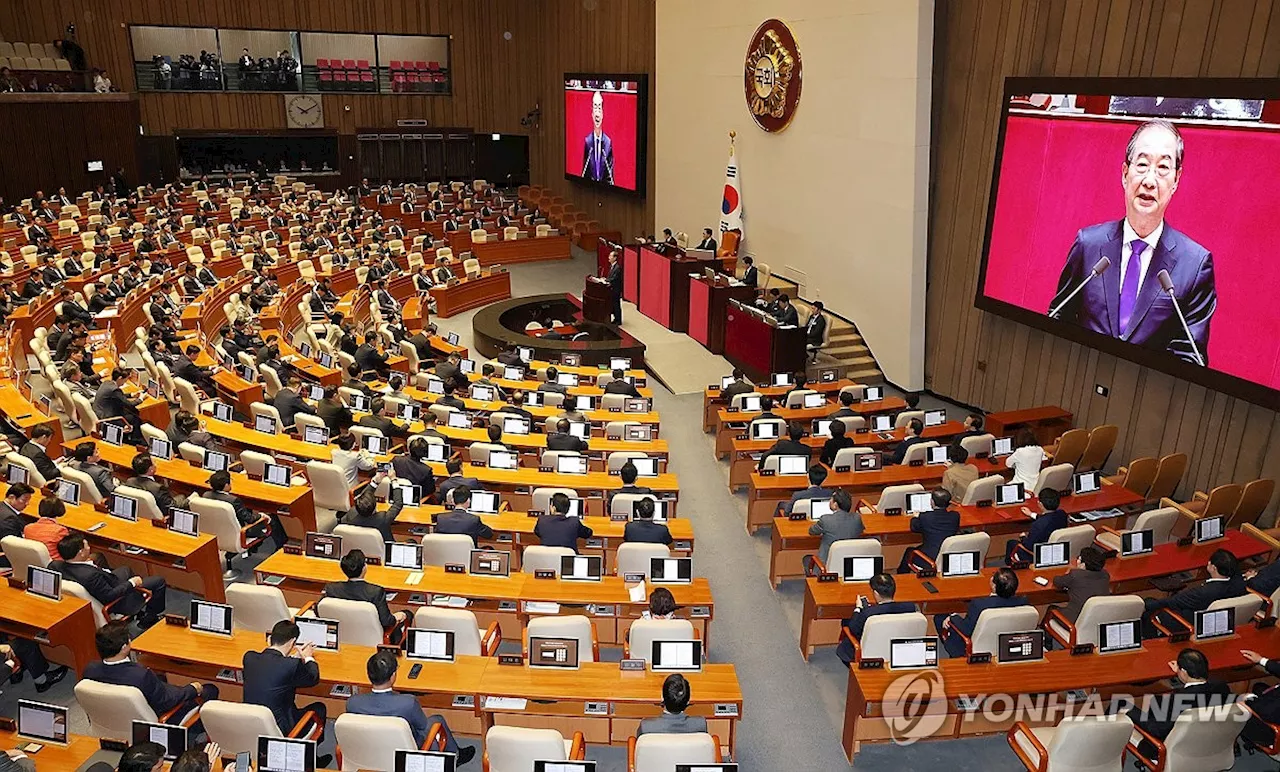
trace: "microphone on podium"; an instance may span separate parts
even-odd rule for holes
[[[1106,271],[1111,264],[1110,259],[1103,255],[1095,264],[1091,272],[1056,308],[1050,310],[1049,315],[1050,318],[1057,318],[1062,309],[1092,280]]]
[[[1161,270],[1157,275],[1161,288],[1170,298],[1186,334],[1195,362],[1204,368],[1205,363],[1199,351],[1176,297],[1174,284],[1167,270]]]

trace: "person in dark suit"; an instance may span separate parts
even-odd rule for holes
[[[625,380],[625,372],[621,369],[614,369],[612,372],[612,379],[605,386],[603,390],[603,394],[622,394],[632,398],[640,398],[641,394],[633,384]]]
[[[805,329],[807,350],[815,357],[823,342],[827,326],[827,321],[823,312],[825,307],[822,301],[815,301]]]
[[[952,439],[951,444],[956,447],[960,447],[962,440],[970,437],[981,436],[985,434],[984,425],[985,419],[981,413],[969,413],[965,418],[963,423],[964,429]]]
[[[837,489],[830,496],[830,513],[812,522],[808,530],[809,535],[821,537],[817,558],[825,567],[831,546],[838,541],[854,539],[861,537],[865,529],[859,509],[861,502],[854,502],[848,491]],[[817,568],[812,556],[806,555],[803,562],[807,574],[816,576]]]
[[[268,510],[269,521],[261,524],[261,517],[251,509],[237,496],[229,492],[231,481],[230,473],[226,471],[217,471],[212,474],[209,480],[210,492],[203,497],[231,505],[241,527],[253,525],[246,535],[254,539],[270,534],[274,543],[274,548],[279,550],[287,541],[287,535],[277,513],[273,511]]]
[[[546,378],[544,382],[540,384],[537,390],[540,392],[550,392],[565,395],[568,391],[567,387],[557,382],[559,372],[557,368],[553,366],[546,367],[545,374]]]
[[[1032,512],[1028,507],[1022,507],[1023,514],[1033,519],[1030,528],[1018,538],[1008,540],[1006,547],[1006,563],[1034,560],[1034,545],[1047,542],[1053,532],[1069,525],[1067,514],[1060,507],[1061,495],[1059,491],[1046,487],[1037,495],[1043,511],[1039,513]]]
[[[588,441],[570,434],[571,422],[565,418],[561,418],[556,423],[556,431],[546,434],[546,446],[548,450],[557,451],[568,451],[585,452],[588,448]]]
[[[1051,581],[1053,588],[1067,592],[1067,604],[1058,608],[1072,623],[1077,619],[1085,602],[1092,597],[1110,595],[1110,577],[1105,568],[1107,553],[1091,544],[1082,549],[1075,563],[1075,567],[1067,573],[1054,576]]]
[[[741,394],[751,393],[755,388],[753,384],[749,381],[741,370],[735,368],[732,372],[732,382],[720,390],[719,399],[727,403],[731,404],[734,397]]]
[[[607,279],[611,293],[611,323],[621,325],[622,319],[623,271],[619,259],[619,253],[616,249],[611,251],[608,257],[609,268]]]
[[[536,524],[534,532],[543,546],[567,547],[577,552],[578,540],[589,538],[593,535],[592,529],[581,522],[581,518],[568,517],[570,503],[568,496],[563,493],[554,493],[551,498],[551,512],[540,516]]]
[[[654,500],[650,498],[642,498],[635,502],[634,507],[635,518],[626,524],[624,531],[624,542],[648,543],[663,544],[670,546],[674,542],[667,524],[654,522]]]
[[[187,346],[183,354],[176,359],[173,370],[173,375],[184,379],[208,395],[217,395],[217,387],[210,369],[195,364],[195,360],[199,357],[201,350],[199,346],[193,344]]]
[[[799,455],[808,458],[812,450],[802,442],[805,433],[802,424],[793,421],[788,426],[788,438],[779,440],[761,455],[758,465],[758,470],[764,470],[766,459],[773,455]]]
[[[384,472],[377,472],[370,483],[355,498],[352,508],[341,517],[341,524],[374,528],[381,533],[384,541],[395,541],[391,526],[403,507],[402,499],[394,498],[386,511],[378,512],[375,491],[388,475]]]
[[[461,766],[474,758],[477,750],[473,747],[461,748],[457,743],[444,718],[439,715],[425,715],[417,696],[394,692],[398,666],[398,658],[389,652],[381,651],[372,655],[367,662],[367,673],[372,689],[349,697],[344,712],[366,715],[400,717],[408,724],[413,735],[415,747],[422,747],[432,726],[439,723],[444,743],[443,752],[457,754],[456,763]]]
[[[886,463],[895,465],[903,463],[908,449],[912,446],[926,440],[921,436],[924,428],[923,423],[919,418],[913,418],[908,422],[904,432],[904,438],[894,449]]]
[[[1058,318],[1098,333],[1156,350],[1199,364],[1207,364],[1210,323],[1217,306],[1213,261],[1210,251],[1165,222],[1165,211],[1178,187],[1183,165],[1183,141],[1177,128],[1165,119],[1152,119],[1138,126],[1129,139],[1121,175],[1126,207],[1125,218],[1083,228],[1078,232],[1058,281],[1057,291],[1049,308]],[[1190,340],[1157,277],[1166,270],[1191,335]],[[1101,256],[1116,262],[1069,300],[1069,296],[1090,276]]]
[[[109,495],[114,491],[116,484],[115,479],[110,470],[101,463],[101,457],[98,452],[96,442],[86,441],[78,444],[72,454],[73,459],[71,466],[89,476],[93,481],[100,495],[104,497]]]
[[[663,712],[660,716],[642,719],[637,729],[637,736],[648,734],[667,734],[706,733],[708,729],[706,719],[699,716],[690,716],[685,713],[691,698],[691,690],[689,682],[678,672],[665,678],[662,692]]]
[[[592,98],[592,131],[583,139],[583,167],[581,176],[591,180],[614,184],[614,158],[611,138],[603,131],[604,109],[602,91],[596,91]]]
[[[434,353],[432,349],[430,339],[424,330],[420,330],[407,339],[414,347],[421,364],[431,359]]]
[[[0,538],[7,536],[23,537],[26,521],[21,513],[28,507],[34,494],[34,488],[26,483],[11,483],[7,489],[4,500],[0,504]],[[7,558],[0,554],[0,565],[7,568],[10,564]]]
[[[830,425],[830,438],[825,441],[819,455],[820,463],[833,467],[837,453],[842,449],[854,447],[855,443],[852,438],[847,436],[847,425],[842,421],[834,419]]]
[[[1268,597],[1275,593],[1280,587],[1280,559],[1260,569],[1247,571],[1244,575],[1248,589],[1254,590]]]
[[[922,542],[920,546],[906,550],[901,561],[898,572],[905,573],[909,571],[909,566],[915,556],[923,556],[936,561],[944,539],[959,533],[960,517],[959,513],[948,509],[952,499],[950,492],[940,488],[933,491],[931,495],[933,507],[932,511],[916,514],[911,517],[910,528],[911,532],[921,534]],[[916,560],[916,565],[923,565],[923,561]]]
[[[126,485],[138,488],[152,494],[157,506],[166,518],[170,517],[172,509],[175,507],[184,508],[188,498],[184,495],[173,496],[169,490],[167,484],[160,481],[156,478],[156,466],[153,459],[149,453],[139,453],[131,460],[131,468],[134,475],[126,480]]]
[[[398,454],[392,460],[392,468],[397,479],[405,481],[420,488],[421,496],[424,499],[435,494],[436,490],[436,484],[433,470],[425,461],[430,443],[423,437],[415,437],[409,441],[407,448],[407,454]]]
[[[74,294],[69,287],[63,286],[59,292],[62,314],[70,319],[81,321],[87,324],[92,323],[93,319],[93,315],[75,299]]]
[[[286,429],[294,426],[296,421],[296,415],[300,413],[316,415],[316,410],[303,399],[301,395],[302,382],[297,375],[291,374],[287,377],[285,386],[276,393],[272,401],[274,406],[280,414],[280,420]]]
[[[361,372],[376,372],[380,378],[385,379],[390,375],[390,369],[387,363],[388,357],[378,350],[378,334],[371,331],[365,334],[364,342],[354,353],[355,364],[359,367]]]
[[[439,515],[436,521],[434,532],[444,534],[464,534],[471,537],[474,545],[478,546],[479,540],[492,538],[493,534],[492,528],[483,522],[481,518],[466,509],[471,496],[471,490],[463,485],[453,489],[452,501],[453,509]]]
[[[391,643],[398,644],[402,636],[402,630],[406,627],[412,616],[408,611],[391,612],[388,606],[386,589],[365,581],[367,565],[364,552],[359,549],[353,549],[346,553],[340,561],[340,567],[347,579],[342,582],[330,582],[325,585],[323,593],[325,597],[370,603],[375,607],[381,624]]]
[[[323,702],[317,701],[300,708],[295,704],[297,689],[315,687],[320,681],[320,669],[314,658],[314,644],[308,642],[294,648],[301,631],[293,620],[281,620],[273,626],[268,639],[269,646],[264,651],[246,651],[242,661],[244,680],[243,702],[250,704],[261,705],[270,709],[282,734],[288,736],[305,714],[313,713],[315,722],[320,728],[320,739],[323,739],[327,710]],[[333,760],[328,754],[316,759],[317,768],[327,767]]]
[[[130,397],[120,388],[129,380],[130,371],[116,366],[112,371],[110,379],[104,381],[95,394],[92,405],[95,414],[99,419],[124,418],[123,423],[126,427],[126,436],[133,442],[137,442],[142,438],[138,429],[141,423],[138,408],[141,403],[140,399]]]
[[[1149,696],[1144,708],[1136,706],[1130,709],[1127,714],[1137,728],[1160,741],[1165,740],[1171,732],[1178,717],[1184,710],[1224,705],[1236,699],[1224,682],[1208,679],[1210,668],[1208,657],[1202,652],[1192,647],[1180,650],[1176,661],[1168,663],[1178,685],[1172,693]],[[1139,752],[1148,758],[1154,759],[1157,752],[1156,746],[1144,736],[1138,746]]]
[[[802,500],[825,500],[830,498],[833,490],[825,488],[823,484],[828,476],[828,469],[820,464],[814,464],[809,467],[808,474],[809,486],[792,494],[789,500],[781,505],[781,514],[790,515],[794,509],[796,503]]]
[[[1142,619],[1145,638],[1159,637],[1162,633],[1157,624],[1172,630],[1183,629],[1181,624],[1165,611],[1171,611],[1191,622],[1194,612],[1207,609],[1213,602],[1221,599],[1238,597],[1248,592],[1236,556],[1224,549],[1218,549],[1211,555],[1206,567],[1208,577],[1203,584],[1185,589],[1166,598],[1144,598],[1145,609]]]
[[[354,417],[351,411],[341,400],[338,393],[338,386],[334,385],[325,386],[323,398],[317,402],[316,414],[323,420],[331,435],[336,435],[344,431],[354,424]]]
[[[619,476],[623,485],[609,496],[611,502],[613,495],[624,494],[640,495],[653,493],[652,489],[646,486],[637,486],[635,483],[638,477],[638,469],[628,460],[619,471]]]
[[[481,489],[481,485],[477,478],[462,476],[462,460],[454,455],[446,463],[446,471],[448,476],[438,484],[437,495],[440,502],[447,505],[451,502],[450,493],[459,487],[465,487],[474,492]]]
[[[740,280],[743,285],[750,287],[754,289],[758,286],[758,270],[754,265],[754,259],[750,256],[746,256],[742,258],[744,266],[743,274]]]
[[[1027,605],[1027,598],[1016,595],[1019,583],[1017,574],[1008,568],[999,568],[991,579],[992,595],[971,600],[968,604],[965,614],[937,614],[934,619],[935,627],[939,632],[946,649],[950,657],[964,657],[966,652],[965,642],[958,633],[971,637],[982,613],[988,609],[1009,608]]]
[[[774,314],[780,326],[798,326],[798,312],[790,300],[789,294],[783,293],[778,296],[778,307]]]
[[[703,250],[708,250],[714,253],[717,248],[717,243],[713,236],[713,232],[711,228],[703,228],[703,237],[696,247],[696,249]]]
[[[101,660],[88,664],[82,677],[97,682],[138,688],[150,708],[159,716],[178,708],[172,720],[178,723],[192,710],[204,702],[217,699],[220,692],[215,685],[195,681],[181,687],[169,684],[150,669],[132,660],[128,622],[112,620],[95,633],[95,644]]]
[[[408,426],[396,422],[386,414],[387,408],[386,401],[381,397],[375,397],[370,404],[370,414],[364,416],[358,421],[359,425],[376,429],[382,432],[383,436],[389,438],[407,438],[410,433]]]
[[[34,427],[31,431],[30,440],[21,446],[19,454],[31,460],[39,473],[46,481],[51,481],[61,476],[60,470],[47,454],[47,449],[52,441],[53,430],[47,425],[43,424]]]
[[[1271,729],[1270,724],[1280,723],[1280,687],[1271,683],[1258,682],[1253,685],[1251,691],[1244,696],[1248,706],[1256,715],[1251,715],[1241,735],[1247,743],[1257,746],[1269,746],[1275,741],[1275,732]],[[1266,657],[1253,650],[1241,650],[1241,655],[1247,660],[1262,667],[1268,676],[1273,678],[1280,677],[1280,662]]]
[[[869,582],[875,603],[868,603],[864,596],[858,596],[856,605],[849,618],[842,622],[842,626],[856,639],[860,641],[868,619],[884,614],[896,614],[913,613],[917,611],[915,604],[906,601],[898,602],[893,599],[896,593],[896,581],[893,576],[886,573],[880,573],[873,576]],[[835,653],[845,665],[851,667],[855,659],[855,649],[850,641],[842,636]]]
[[[124,616],[138,615],[138,625],[145,630],[158,621],[165,608],[167,584],[163,577],[153,576],[145,579],[134,576],[127,566],[109,570],[100,567],[91,561],[91,552],[83,534],[71,533],[58,543],[59,560],[55,560],[49,567],[59,571],[66,578],[81,584],[92,597],[104,606],[115,603],[112,613]],[[139,590],[150,592],[150,598],[145,597]]]

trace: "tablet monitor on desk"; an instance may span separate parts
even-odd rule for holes
[[[237,368],[237,372],[243,380],[250,382],[255,382],[257,379],[257,373],[254,367],[242,364]]]
[[[384,556],[383,565],[389,568],[406,569],[412,571],[421,571],[423,566],[420,543],[402,543],[389,541],[384,543]]]
[[[303,429],[303,440],[308,443],[319,445],[327,445],[329,441],[329,431],[327,427],[319,426],[305,426]]]
[[[1131,620],[1100,624],[1098,637],[1099,643],[1098,652],[1104,654],[1136,650],[1142,648],[1141,620],[1135,619]]]
[[[883,465],[883,457],[881,453],[875,452],[869,453],[862,453],[854,455],[854,468],[858,471],[876,471],[882,469]]]
[[[778,438],[780,424],[775,421],[758,421],[751,424],[751,438],[754,440],[774,440]]]
[[[318,401],[323,399],[325,390],[323,386],[317,384],[313,384],[308,387],[309,393],[308,395],[311,400]]]
[[[1101,488],[1101,484],[1100,473],[1096,471],[1076,473],[1072,479],[1072,488],[1073,494],[1077,495],[1098,492]]]
[[[1034,544],[1034,567],[1040,569],[1064,566],[1068,565],[1070,561],[1069,551],[1070,547],[1070,542],[1043,542]]]
[[[634,457],[627,461],[635,467],[638,477],[647,477],[651,478],[659,476],[659,459],[648,457]]]
[[[684,557],[673,558],[654,557],[650,558],[650,581],[655,584],[690,584],[692,580],[692,558]]]
[[[597,772],[597,762],[585,760],[580,761],[534,760],[533,772]]]
[[[396,749],[395,754],[395,767],[394,772],[456,772],[456,754],[432,751]]]
[[[878,415],[872,416],[870,420],[870,431],[875,432],[891,432],[894,428],[893,419],[890,415]]]
[[[444,381],[434,378],[428,379],[426,389],[428,393],[439,395],[445,394]]]
[[[573,397],[576,410],[580,412],[589,412],[595,410],[595,402],[593,397],[588,395],[577,395],[579,396]]]
[[[892,669],[916,669],[935,668],[938,663],[938,639],[935,635],[924,637],[890,639],[888,667]]]
[[[190,603],[190,626],[192,630],[224,636],[231,636],[233,627],[232,618],[232,606],[196,599],[192,599]]]
[[[1154,550],[1153,528],[1135,531],[1126,531],[1121,534],[1121,542],[1120,557],[1128,557],[1150,553]]]
[[[209,450],[205,450],[202,467],[207,471],[215,472],[220,471],[225,471],[229,468],[230,462],[230,458],[229,454],[219,451]]]
[[[112,493],[111,506],[109,512],[112,516],[131,521],[137,521],[138,504],[137,500],[119,493]]]
[[[560,365],[567,367],[577,367],[581,365],[581,355],[576,353],[561,353],[560,358]]]
[[[68,504],[75,505],[80,503],[80,486],[78,482],[66,479],[59,479],[57,482],[57,498]]]
[[[173,761],[187,750],[188,734],[186,726],[172,725],[134,720],[132,724],[132,741],[134,745],[149,742],[158,744],[164,747],[164,760]]]
[[[119,446],[123,444],[124,434],[124,429],[120,424],[109,422],[104,422],[101,424],[102,430],[102,437],[105,442],[109,444]],[[217,408],[217,404],[215,404],[215,412]],[[9,482],[13,482],[12,477]]]
[[[68,742],[68,708],[19,698],[17,706],[17,733],[24,738],[63,745]]]
[[[905,509],[908,514],[915,514],[933,511],[932,494],[928,492],[907,493],[905,504]]]
[[[834,383],[838,378],[838,369],[834,368],[826,368],[819,371],[819,382],[824,383]]]
[[[296,644],[300,646],[312,642],[318,650],[338,651],[339,643],[339,624],[337,620],[324,619],[316,617],[295,617],[294,621],[299,626],[300,632]]]
[[[199,528],[199,516],[194,511],[178,508],[172,508],[169,530],[189,536],[196,536],[200,535]]]
[[[449,345],[454,346],[458,346],[460,341],[460,335],[456,332],[452,331],[447,333],[446,337],[446,341]]]
[[[521,417],[505,417],[503,423],[503,432],[515,435],[528,435],[530,432],[530,423]]]
[[[448,446],[442,443],[434,442],[428,442],[426,460],[432,462],[438,462],[443,463],[447,461],[448,451]]]
[[[778,475],[806,475],[808,471],[809,457],[797,455],[783,455],[778,457]]]
[[[569,434],[585,440],[590,438],[590,424],[586,422],[575,421],[571,421],[569,427]]]
[[[258,757],[257,772],[316,772],[316,741],[264,736],[258,736]]]
[[[1226,516],[1203,517],[1194,521],[1194,543],[1199,544],[1220,539],[1225,536]]]
[[[926,447],[926,465],[945,465],[948,460],[948,447],[941,445]]]
[[[291,471],[289,467],[283,465],[272,463],[265,463],[264,468],[263,481],[270,484],[288,488],[291,484]]]
[[[869,402],[880,401],[884,399],[884,391],[883,387],[877,386],[868,386],[864,388],[862,400],[865,402]]]
[[[652,426],[647,424],[629,424],[624,427],[624,439],[627,441],[650,441],[652,438]]]
[[[732,385],[735,381],[734,375],[728,375],[726,376],[722,376],[720,380],[720,388],[723,389],[727,388]]]
[[[1194,625],[1194,637],[1197,641],[1234,635],[1235,629],[1235,611],[1232,607],[1223,609],[1207,610],[1195,612]]]
[[[335,560],[339,560],[342,556],[342,537],[337,535],[315,532],[306,532],[304,539],[304,554],[308,557]]]
[[[526,363],[529,363],[533,361],[534,351],[532,347],[521,346],[516,349],[521,360]]]
[[[164,460],[170,460],[172,457],[172,445],[167,439],[153,438],[149,438],[149,451],[151,456]]]
[[[503,378],[507,380],[524,380],[524,369],[517,366],[508,366],[504,368]],[[541,393],[537,392],[530,392],[527,396],[527,404],[534,406],[541,406],[542,402]]]
[[[475,373],[475,361],[473,360],[464,358],[459,361],[459,369],[462,373],[470,375]]]
[[[325,352],[317,352],[316,358],[319,365],[326,368],[332,368],[334,363],[333,356]]]
[[[278,422],[274,416],[263,414],[259,414],[255,416],[255,430],[261,432],[272,434],[277,434]]]
[[[454,410],[448,413],[447,422],[448,428],[467,429],[471,428],[471,419],[468,413]]]
[[[587,473],[588,469],[588,460],[586,456],[570,455],[558,455],[556,473],[582,475]]]
[[[470,573],[474,575],[506,577],[510,575],[510,561],[511,553],[504,551],[475,549],[471,551],[470,568]]]
[[[990,456],[994,458],[1011,455],[1013,451],[1012,445],[1013,441],[1013,437],[1003,437],[994,439]]]
[[[398,501],[405,506],[417,506],[421,499],[421,487],[416,485],[406,484],[398,480],[389,487],[390,496],[389,501],[393,502]]]
[[[473,491],[471,496],[469,509],[473,512],[485,514],[497,514],[501,503],[499,494],[496,492],[482,491]]]
[[[574,638],[558,638],[530,637],[529,642],[529,668],[550,668],[577,669],[579,665],[578,639]]]
[[[310,344],[306,342],[300,342],[297,348],[299,354],[303,357],[310,358],[312,351]]]
[[[651,642],[651,656],[650,660],[651,670],[655,672],[700,672],[702,668],[702,641],[696,640],[655,640]]]
[[[584,502],[582,498],[578,497],[569,497],[568,499],[569,507],[566,516],[571,517],[580,518],[584,516]]]
[[[408,402],[410,403],[403,403],[399,405],[398,417],[407,422],[412,422],[418,420],[421,414],[421,407],[416,403]]]
[[[422,628],[408,628],[406,636],[406,658],[413,659],[453,662],[455,658],[455,634],[451,631],[426,629]]]
[[[26,579],[28,593],[56,601],[61,601],[61,574],[57,571],[29,564]]]
[[[560,576],[564,580],[583,581],[601,581],[603,574],[603,560],[602,556],[582,555],[566,555],[561,557]]]
[[[623,413],[648,413],[651,409],[651,404],[649,400],[645,398],[628,398],[624,400]]]
[[[362,436],[362,443],[363,449],[375,455],[382,455],[387,453],[390,445],[390,441],[388,437],[377,435],[366,434]]]
[[[978,550],[970,551],[942,553],[942,561],[941,576],[945,578],[976,575],[981,572],[982,562],[982,556]]]
[[[946,411],[943,409],[937,409],[924,412],[924,427],[930,427],[943,425],[946,421]]]
[[[792,374],[783,372],[785,373],[773,373],[770,378],[771,386],[777,387],[781,387],[793,385]]]
[[[826,515],[831,514],[832,510],[830,498],[809,499],[810,520],[819,520]]]
[[[843,582],[859,582],[868,581],[875,575],[883,572],[883,556],[876,555],[874,556],[846,556],[843,561],[841,576]]]
[[[370,399],[366,395],[357,393],[350,395],[352,410],[359,412],[368,412],[370,408]]]
[[[212,414],[215,419],[220,421],[227,422],[233,421],[233,407],[229,404],[219,401],[215,401],[212,405]]]
[[[831,425],[835,419],[815,419],[812,428],[812,434],[816,437],[831,437]]]
[[[556,383],[562,386],[569,387],[577,387],[579,384],[579,377],[576,373],[561,372],[557,372]]]
[[[516,453],[511,451],[502,451],[492,450],[489,452],[488,467],[493,469],[510,470],[515,470],[518,466],[518,457]]]
[[[821,393],[814,392],[816,393],[805,394],[803,398],[803,407],[806,409],[812,409],[821,408],[825,403],[825,396]]]
[[[1000,664],[1022,662],[1031,662],[1043,660],[1044,656],[1044,632],[1039,630],[1005,633],[998,635],[997,660]]]
[[[1020,503],[1026,500],[1025,489],[1023,483],[1013,483],[1011,484],[1003,484],[997,486],[995,494],[995,502],[996,506],[1007,506]]]
[[[631,362],[630,358],[624,357],[611,357],[609,369],[612,370],[621,370],[626,371],[631,369]]]
[[[757,412],[761,410],[761,397],[758,395],[749,395],[743,397],[741,401],[741,410],[747,412]]]

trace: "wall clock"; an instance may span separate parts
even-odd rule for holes
[[[324,126],[323,104],[320,97],[304,94],[286,95],[284,99],[288,127],[294,129],[309,129],[320,128]]]

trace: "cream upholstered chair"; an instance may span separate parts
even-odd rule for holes
[[[735,395],[734,395],[730,402],[730,407],[742,409],[745,401],[748,398],[754,397],[758,398],[764,396],[759,392],[754,391]]]
[[[872,616],[867,619],[860,639],[855,640],[846,628],[842,627],[841,636],[852,644],[855,652],[855,661],[866,659],[879,659],[888,663],[891,639],[927,636],[928,620],[920,611],[907,613],[883,614]]]
[[[73,687],[76,700],[85,711],[92,733],[98,738],[132,741],[132,724],[135,720],[150,723],[177,723],[190,727],[199,713],[199,708],[195,708],[185,714],[179,714],[182,705],[159,717],[149,705],[141,690],[136,687],[104,683],[83,678]]]
[[[243,752],[253,753],[256,757],[259,736],[274,737],[278,738],[283,736],[270,709],[264,706],[246,703],[215,700],[204,704],[201,709],[201,720],[210,740],[217,743],[226,755],[233,756]],[[289,733],[290,737],[315,740],[323,729],[314,713],[306,712]]]
[[[963,505],[974,505],[983,501],[994,501],[997,487],[1005,482],[1003,477],[998,474],[980,478],[969,483],[959,503]]]
[[[658,733],[628,738],[628,768],[634,772],[664,772],[675,769],[676,764],[717,764],[720,760],[718,741],[709,733],[665,734]]]
[[[225,555],[226,567],[223,578],[230,581],[240,578],[241,573],[232,566],[234,557],[265,541],[270,532],[270,516],[258,512],[258,521],[250,525],[263,527],[263,534],[257,537],[248,537],[247,528],[239,522],[234,507],[228,502],[203,497],[191,496],[188,500],[188,507],[199,515],[199,528],[202,533],[211,534],[216,538],[219,550]]]
[[[635,573],[642,573],[648,580],[651,575],[651,558],[667,558],[671,556],[669,547],[663,544],[629,542],[618,545],[615,561],[615,573],[619,576]]]
[[[241,451],[239,458],[246,474],[254,475],[260,477],[264,476],[266,463],[276,463],[273,456],[254,450],[246,450]]]
[[[903,410],[896,415],[894,423],[895,430],[904,428],[909,424],[911,420],[916,419],[923,421],[925,411],[921,410]]]
[[[952,553],[979,552],[980,560],[986,556],[990,548],[991,539],[990,534],[983,532],[968,534],[958,534],[950,536],[943,540],[937,558],[931,559],[917,550],[909,551],[913,558],[909,565],[913,570],[921,567],[938,568],[944,565],[944,556]]]
[[[1128,530],[1152,530],[1153,543],[1157,545],[1165,543],[1172,540],[1172,533],[1180,518],[1178,511],[1172,507],[1163,507],[1142,513],[1134,520],[1132,525]],[[1110,529],[1100,531],[1095,538],[1096,541],[1109,549],[1119,551],[1121,544],[1120,532]]]
[[[967,637],[953,628],[953,632],[966,639],[968,654],[983,653],[995,653],[998,647],[999,635],[1036,629],[1039,622],[1039,615],[1034,606],[1016,607],[987,609],[981,613],[973,629],[972,635]]]
[[[306,464],[307,479],[311,483],[315,499],[317,520],[317,527],[324,532],[332,532],[339,518],[351,509],[351,498],[345,475],[338,467],[329,462],[311,461]]]
[[[566,547],[554,547],[539,545],[531,545],[524,548],[521,560],[521,572],[528,574],[533,574],[538,570],[554,570],[559,576],[561,565],[561,558],[565,556],[571,556],[575,554],[574,550]]]
[[[226,592],[227,603],[232,606],[232,620],[233,628],[263,633],[268,633],[277,622],[293,618],[296,614],[296,610],[288,606],[282,591],[276,587],[238,582],[227,585]]]
[[[1125,747],[1133,731],[1132,721],[1124,714],[1111,715],[1086,715],[1065,717],[1057,726],[1031,727],[1022,721],[1017,721],[1007,734],[1007,741],[1028,772],[1122,772]]]
[[[924,492],[924,486],[918,483],[889,486],[883,490],[875,508],[881,512],[891,509],[905,509],[906,496],[911,493]]]
[[[509,226],[503,229],[503,240],[516,240],[519,236],[519,228],[513,226]]]
[[[960,446],[966,450],[972,458],[980,454],[990,454],[995,438],[991,433],[963,438],[960,442]]]
[[[531,772],[535,760],[561,761],[568,760],[580,760],[585,758],[585,745],[583,732],[575,732],[572,740],[567,740],[555,729],[536,729],[512,726],[495,725],[485,733],[483,767],[488,772]]]
[[[824,567],[819,564],[824,570],[839,574],[843,572],[843,565],[846,557],[868,557],[881,556],[883,547],[881,542],[873,537],[864,539],[843,539],[835,541],[830,545],[827,562]],[[811,504],[812,500],[806,502]]]
[[[1162,743],[1135,726],[1127,751],[1149,769],[1161,769],[1165,772],[1205,772],[1209,770],[1229,770],[1234,764],[1234,742],[1249,714],[1242,704],[1238,703],[1228,711],[1213,707],[1194,708],[1183,711],[1176,720],[1172,730]],[[1139,741],[1143,738],[1156,742],[1156,758],[1146,759],[1141,752]]]
[[[852,468],[856,461],[856,456],[875,452],[873,448],[863,446],[842,448],[837,451],[832,463],[832,468],[847,466]]]
[[[1071,622],[1058,607],[1050,607],[1044,618],[1044,630],[1064,647],[1069,649],[1078,644],[1088,643],[1099,646],[1099,625],[1142,618],[1144,610],[1143,597],[1136,595],[1115,596],[1095,596],[1085,601],[1075,622]]]
[[[341,715],[335,720],[334,730],[343,772],[357,772],[361,770],[395,770],[396,750],[418,750],[411,728],[406,720],[398,716],[383,716],[365,715],[347,712]],[[438,722],[431,727],[421,749],[442,751],[445,739]]]
[[[24,582],[27,581],[28,567],[33,565],[42,568],[47,568],[51,560],[47,546],[42,542],[11,535],[0,538],[0,548],[12,567],[12,576]]]
[[[1232,608],[1234,623],[1237,628],[1243,628],[1261,610],[1263,603],[1267,600],[1262,595],[1250,593],[1232,598],[1225,598],[1215,601],[1208,606],[1207,610],[1213,611]]]
[[[160,509],[151,493],[142,489],[127,485],[117,485],[114,494],[137,500],[137,515],[139,519],[160,520],[166,519],[164,514]]]
[[[614,495],[610,502],[609,509],[609,514],[620,516],[625,515],[630,517],[634,510],[635,502],[646,498],[657,501],[657,497],[652,494],[625,494],[619,493]]]
[[[471,237],[472,243],[487,243],[487,232],[482,229],[473,229],[471,232]]]
[[[589,617],[581,615],[567,615],[565,616],[543,616],[531,618],[526,626],[524,648],[527,656],[528,650],[528,640],[535,637],[576,639],[578,643],[579,662],[593,662],[599,660],[598,645],[594,625]]]
[[[1093,526],[1086,523],[1084,524],[1055,529],[1049,536],[1048,542],[1068,542],[1068,560],[1073,561],[1079,557],[1081,550],[1094,542],[1097,534]]]
[[[938,447],[939,443],[935,441],[926,441],[913,444],[909,447],[904,455],[902,464],[909,465],[913,462],[924,462],[927,458],[928,449],[934,447]]]
[[[380,531],[370,527],[339,524],[334,527],[332,534],[342,537],[342,550],[344,554],[358,548],[366,557],[383,558],[385,550],[385,542]]]
[[[608,454],[606,461],[606,468],[608,472],[612,473],[621,469],[629,462],[634,459],[641,459],[648,458],[647,452],[639,451],[614,451]]]
[[[336,620],[339,624],[339,643],[348,645],[374,647],[387,642],[386,637],[379,619],[377,607],[373,603],[366,601],[357,601],[326,597],[321,597],[316,606],[316,613],[319,618]]]
[[[475,545],[470,536],[465,534],[447,534],[429,533],[422,536],[422,558],[424,566],[444,566],[450,563],[469,567],[470,561],[470,554]]]
[[[500,624],[494,620],[482,634],[475,614],[468,610],[423,606],[418,608],[414,615],[413,626],[417,628],[451,631],[455,637],[455,655],[466,656],[495,656],[502,639]]]
[[[786,397],[785,407],[788,409],[796,409],[803,408],[805,397],[809,395],[819,393],[814,390],[801,388],[791,391]]]
[[[1031,493],[1038,496],[1041,491],[1047,488],[1058,491],[1069,490],[1071,485],[1071,480],[1075,468],[1066,463],[1049,466],[1041,469]]]
[[[530,509],[534,511],[550,512],[550,505],[551,497],[558,493],[562,493],[570,498],[579,498],[579,494],[575,489],[555,487],[539,487],[532,490]],[[566,453],[572,455],[579,455],[574,451],[547,451],[543,456],[544,465],[550,454]],[[553,455],[549,466],[554,469],[555,463]]]
[[[679,641],[692,640],[697,637],[691,621],[685,619],[639,619],[634,621],[629,629],[624,647],[624,657],[642,659],[647,662],[651,660],[653,643],[659,641]]]

